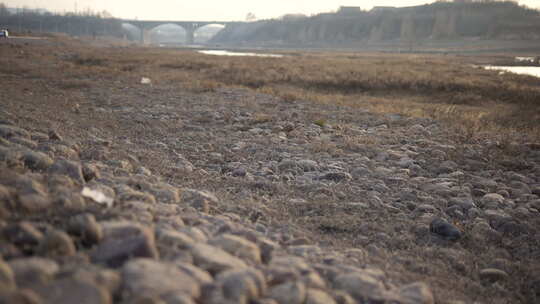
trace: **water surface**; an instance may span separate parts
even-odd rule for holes
[[[491,70],[497,70],[514,73],[518,74],[529,75],[537,77],[540,77],[540,67],[532,66],[485,66],[486,69]]]
[[[225,56],[239,56],[260,57],[266,57],[279,58],[283,57],[283,55],[275,54],[255,53],[249,52],[235,52],[223,50],[203,50],[197,52],[208,55]]]

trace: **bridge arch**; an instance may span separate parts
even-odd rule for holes
[[[194,32],[194,42],[197,43],[206,43],[226,27],[226,25],[221,23],[210,23],[197,28]]]
[[[140,40],[143,44],[146,41],[145,36],[148,35],[147,32],[152,31],[153,28],[166,24],[172,24],[177,25],[183,28],[186,33],[186,37],[185,42],[188,44],[193,44],[195,41],[196,31],[201,28],[211,25],[220,25],[224,27],[235,24],[238,24],[242,22],[232,22],[210,21],[156,21],[134,20],[124,20],[124,23],[133,25],[139,29],[140,35]]]

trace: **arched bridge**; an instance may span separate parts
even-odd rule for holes
[[[193,44],[195,37],[195,31],[200,28],[207,25],[213,24],[217,24],[227,26],[244,23],[242,22],[234,22],[212,21],[154,21],[132,20],[123,20],[123,22],[133,25],[139,28],[141,32],[141,36],[140,39],[143,44],[144,42],[144,36],[145,32],[154,28],[161,25],[168,24],[172,24],[180,26],[186,31],[187,39],[187,44]]]

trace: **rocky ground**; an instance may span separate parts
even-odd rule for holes
[[[235,87],[195,93],[165,85],[143,85],[131,78],[91,79],[93,86],[75,90],[57,86],[44,78],[28,76],[28,68],[6,66],[0,73],[4,85],[0,98],[0,303],[422,303],[536,303],[540,297],[540,144],[515,141],[506,147],[492,141],[467,142],[457,140],[446,126],[436,121],[392,114],[378,115],[359,109],[319,105],[304,101],[289,102]],[[28,49],[24,55],[36,59],[27,65],[39,66],[39,58]]]

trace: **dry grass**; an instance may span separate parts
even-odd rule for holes
[[[280,97],[284,102],[306,100],[318,103],[362,108],[379,113],[398,113],[416,117],[426,117],[445,121],[455,128],[457,139],[470,141],[488,137],[500,141],[512,139],[517,134],[526,141],[538,141],[540,137],[540,80],[533,77],[509,74],[499,75],[497,71],[487,71],[472,64],[489,62],[489,57],[480,58],[451,56],[328,53],[294,53],[282,58],[247,58],[210,56],[186,50],[114,47],[95,49],[72,43],[64,52],[50,51],[44,46],[36,47],[35,51],[43,63],[48,61],[65,70],[66,74],[51,74],[51,70],[39,68],[31,71],[33,76],[55,80],[61,88],[72,89],[90,88],[92,79],[114,80],[121,78],[136,82],[142,77],[151,77],[153,84],[166,84],[197,92],[205,92],[228,86],[248,88]],[[6,62],[3,73],[28,73],[30,67],[22,67],[12,62]],[[324,119],[315,119],[315,123],[324,125]],[[501,56],[493,56],[493,63],[501,60]],[[18,57],[29,57],[28,53],[22,52]]]
[[[476,58],[441,56],[427,56],[368,54],[364,55],[338,54],[297,54],[283,58],[242,58],[209,56],[181,50],[145,49],[108,49],[93,61],[91,54],[80,55],[78,62],[87,74],[89,69],[101,73],[123,74],[129,77],[134,74],[152,78],[154,83],[170,84],[197,92],[211,91],[224,86],[244,87],[280,97],[283,101],[306,100],[318,103],[364,108],[378,113],[398,113],[418,117],[427,117],[445,121],[455,127],[457,137],[468,141],[490,137],[500,140],[511,138],[516,134],[528,141],[538,141],[540,137],[540,80],[533,77],[508,74],[498,75],[498,71],[488,71],[472,66]],[[103,55],[107,58],[106,65],[93,63],[103,63]],[[324,125],[323,119],[314,122]]]

